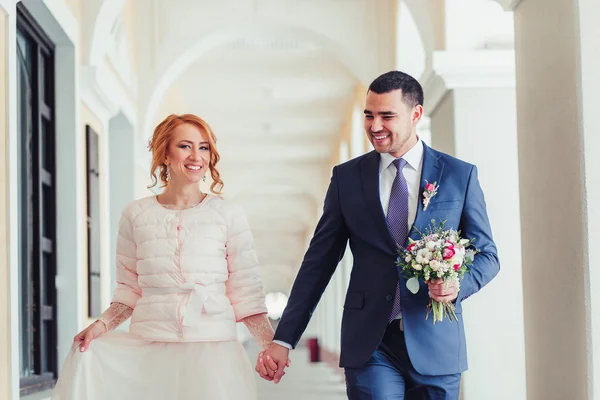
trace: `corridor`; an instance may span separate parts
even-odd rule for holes
[[[147,148],[156,126],[170,114],[196,114],[207,122],[216,139],[209,146],[210,162],[180,169],[198,178],[198,189],[235,203],[252,234],[252,246],[265,296],[265,309],[272,325],[280,321],[322,212],[335,167],[372,152],[376,137],[370,121],[367,89],[376,77],[396,69],[415,77],[424,95],[411,128],[426,146],[475,166],[470,172],[469,194],[483,192],[486,201],[477,200],[477,218],[464,217],[473,210],[463,204],[468,195],[448,189],[467,178],[452,178],[454,163],[435,162],[435,174],[421,177],[426,161],[414,164],[409,217],[457,221],[462,232],[466,220],[489,220],[501,267],[498,276],[478,294],[461,299],[464,339],[469,369],[462,377],[462,400],[591,399],[600,392],[600,215],[594,205],[600,204],[600,54],[599,0],[0,0],[0,235],[0,400],[47,400],[76,334],[92,324],[112,303],[120,271],[138,273],[137,247],[128,258],[137,268],[119,269],[116,259],[122,212],[132,201],[161,197],[172,178],[166,158]],[[340,355],[342,315],[370,313],[393,293],[369,284],[373,260],[392,242],[383,220],[385,203],[375,170],[352,179],[349,192],[337,190],[352,207],[336,214],[344,223],[322,225],[332,232],[352,233],[340,259],[325,291],[313,284],[319,304],[310,310],[310,322],[296,330],[300,340],[315,338],[332,359]],[[260,400],[346,399],[343,375],[325,363],[310,363],[306,347],[292,351],[292,365],[279,385],[257,379]],[[183,275],[182,258],[196,268],[196,246],[179,238],[191,231],[170,216],[161,220],[152,236],[164,243],[168,257]],[[403,116],[387,110],[375,114],[390,117],[385,129],[397,135]],[[423,192],[430,182],[441,189],[428,211]],[[218,248],[207,247],[207,254],[224,254],[225,240],[206,240]],[[251,361],[258,352],[238,323]],[[202,220],[217,224],[222,217],[216,206]],[[492,236],[474,230],[475,245]],[[364,323],[357,332],[375,332],[372,324]],[[152,173],[158,173],[161,183],[153,186]],[[359,249],[370,240],[365,255]],[[168,149],[177,155],[183,146]]]

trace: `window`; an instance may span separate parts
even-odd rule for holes
[[[88,125],[86,125],[86,143],[87,187],[87,222],[88,244],[88,313],[91,318],[99,317],[101,310],[101,280],[100,257],[100,186],[99,163],[99,141],[98,134]]]
[[[54,46],[20,2],[17,7],[17,76],[18,115],[19,203],[19,274],[20,294],[19,298],[21,346],[20,353],[20,388],[23,395],[54,386],[57,370],[56,289],[55,285],[56,267],[56,181],[54,110]]]

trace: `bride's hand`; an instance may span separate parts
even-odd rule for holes
[[[269,366],[271,371],[277,371],[277,364],[269,356],[265,357],[264,354],[264,350],[259,353],[257,360],[256,367],[255,369],[263,379],[271,381],[273,380],[273,378],[265,366],[265,362],[267,362]],[[291,365],[291,361],[288,357],[286,364],[286,367],[289,367]],[[284,371],[282,376],[286,374]]]
[[[91,340],[95,339],[107,331],[106,327],[102,321],[96,321],[79,333],[74,337],[74,343],[81,341],[80,351],[83,352],[87,350],[91,341]]]
[[[264,379],[270,381],[274,380],[273,379],[273,378],[269,376],[266,367],[264,363],[265,362],[264,355],[264,351],[261,351],[258,355],[255,369],[258,374]],[[273,363],[272,359],[270,363]],[[276,364],[275,367],[276,369]]]

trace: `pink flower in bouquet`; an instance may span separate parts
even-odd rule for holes
[[[453,258],[455,254],[455,251],[453,247],[446,247],[443,252],[443,258],[444,260],[448,260]]]
[[[460,268],[460,264],[455,264],[453,267],[455,271],[458,271]]]
[[[432,183],[428,183],[426,186],[426,191],[429,192],[433,192],[435,188],[434,184]]]

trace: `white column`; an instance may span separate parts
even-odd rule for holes
[[[319,303],[316,308],[312,319],[307,330],[307,337],[314,337],[318,338],[320,344],[322,345],[324,338],[324,333],[325,329],[324,322],[324,312],[322,303]]]
[[[600,251],[600,212],[598,206],[600,202],[600,141],[600,115],[597,110],[600,103],[600,78],[598,74],[600,67],[600,58],[597,51],[600,37],[600,25],[596,19],[600,12],[600,3],[594,0],[579,0],[579,33],[581,40],[579,47],[581,52],[581,81],[578,85],[581,94],[582,122],[584,149],[584,161],[586,197],[583,212],[587,217],[587,237],[584,253],[588,255],[583,265],[589,281],[589,291],[586,295],[590,296],[586,310],[586,316],[589,320],[586,328],[592,357],[588,357],[588,371],[592,371],[592,375],[587,379],[589,398],[600,399],[600,315]]]
[[[331,352],[335,351],[336,334],[335,330],[336,322],[336,315],[335,286],[332,279],[329,284],[327,288],[327,292],[328,316],[328,338],[327,349]]]
[[[345,300],[346,294],[348,289],[353,263],[353,256],[348,242],[346,249],[344,257],[339,268],[340,268],[339,289],[340,287],[339,296],[339,308],[340,315],[339,326],[339,351],[341,351],[341,322],[343,315],[343,307]]]
[[[363,112],[359,104],[355,104],[353,109],[351,126],[350,131],[351,138],[350,143],[350,151],[349,158],[355,158],[365,153],[364,138],[365,137],[363,119]],[[339,163],[343,162],[341,159]]]
[[[322,344],[324,331],[323,304],[322,306],[323,301],[321,300],[315,309],[312,317],[303,336],[306,338],[318,338],[320,343]],[[304,251],[308,249],[314,228],[312,225],[308,231],[309,233],[305,236],[304,241]],[[318,220],[320,216],[322,211],[317,211],[315,218],[315,225]],[[289,284],[291,289],[294,279],[292,278]],[[287,294],[289,297],[289,292]]]
[[[353,264],[353,255],[351,251],[349,243],[348,243],[346,248],[345,255],[346,262],[344,266],[344,279],[343,283],[344,293],[344,297],[349,285]]]
[[[330,283],[328,288],[329,294],[328,305],[329,303],[329,313],[328,317],[329,321],[329,341],[328,348],[331,352],[335,351],[336,346],[337,332],[336,334],[337,326],[337,320],[336,315],[337,311],[336,292],[336,287]]]
[[[331,341],[329,350],[339,355],[341,350],[341,322],[343,314],[343,307],[345,295],[345,287],[344,283],[345,277],[345,271],[349,256],[349,251],[344,254],[328,286],[331,296],[329,300],[330,304],[330,335]],[[358,156],[364,154],[364,148],[362,116],[359,106],[355,103],[352,116],[352,121],[350,129],[350,146],[345,140],[340,144],[339,155],[339,164]]]
[[[522,0],[514,12],[517,79],[517,90],[523,257],[523,271],[528,399],[599,399],[600,391],[597,386],[600,378],[600,349],[599,292],[600,288],[599,263],[600,217],[597,210],[600,200],[599,151],[598,130],[600,126],[600,83],[597,73],[600,62],[597,51],[600,34],[597,18],[600,13],[600,4],[594,0],[578,0],[551,2],[540,0]]]
[[[418,123],[417,128],[417,133],[420,139],[426,143],[427,145],[432,146],[431,123],[431,119],[427,116],[423,116],[420,122]]]
[[[338,289],[337,281],[339,277],[337,270],[328,285],[325,293],[326,315],[327,333],[326,348],[331,352],[336,352],[339,340],[339,329],[338,316],[339,312]]]
[[[0,191],[2,210],[0,214],[0,224],[3,224],[0,235],[2,255],[0,263],[0,293],[4,294],[0,302],[0,323],[4,328],[0,334],[0,399],[17,399],[19,395],[19,287],[18,278],[19,274],[18,251],[19,246],[18,221],[18,180],[17,143],[18,139],[17,126],[17,90],[16,13],[15,2],[11,0],[0,0],[0,59],[3,63],[0,67],[0,94],[5,101],[1,102],[0,121],[0,139],[3,143],[0,147],[0,158],[4,160],[5,169],[0,176],[2,187]]]
[[[116,286],[116,244],[118,232],[118,226],[121,213],[124,207],[135,198],[135,138],[135,132],[130,122],[122,113],[112,118],[109,122],[108,133],[109,149],[108,154],[110,168],[106,175],[110,174],[109,183],[110,208],[109,219],[110,246],[109,259],[108,263],[110,272],[109,277],[109,294],[112,295]]]
[[[335,276],[335,330],[336,338],[334,350],[339,356],[341,349],[341,324],[343,313],[343,306],[345,294],[344,283],[344,268],[347,263],[347,255],[345,255],[344,258],[338,267]]]
[[[325,292],[322,298],[324,314],[325,324],[323,343],[323,345],[327,350],[331,350],[331,346],[332,340],[331,335],[332,331],[331,304],[331,291],[329,287],[324,291]]]
[[[434,54],[434,67],[439,71],[425,83],[425,104],[430,106],[426,110],[431,118],[432,145],[436,148],[478,166],[480,184],[485,194],[488,212],[501,263],[501,272],[489,285],[463,303],[469,370],[464,374],[462,390],[465,400],[526,399],[521,255],[516,112],[513,56],[507,52],[504,61],[499,53],[474,53],[469,56],[449,52]],[[442,177],[440,191],[444,186]]]
[[[321,347],[325,345],[327,332],[327,316],[326,295],[324,293],[317,306],[305,332],[304,337],[308,338],[311,337],[317,337]],[[308,234],[306,235],[304,249],[308,249],[313,236],[311,232],[315,229],[311,227]],[[314,225],[316,225],[322,214],[322,209],[317,207]],[[290,283],[290,288],[293,283],[293,279]]]

